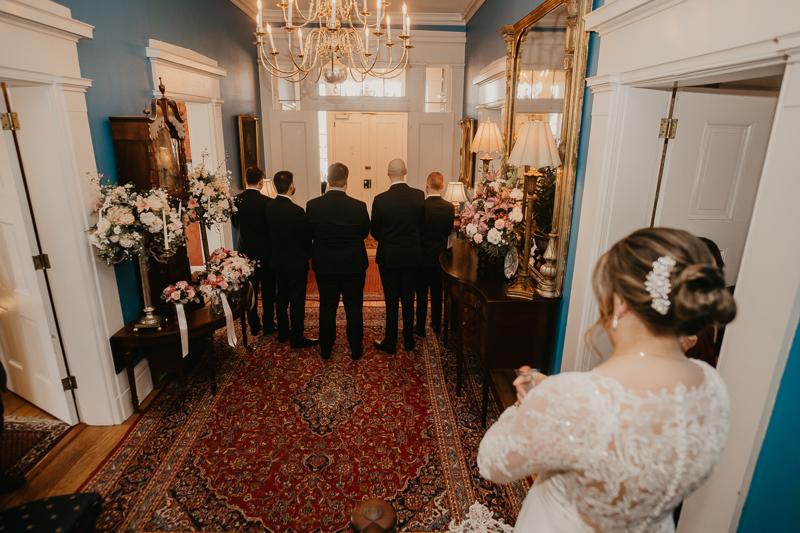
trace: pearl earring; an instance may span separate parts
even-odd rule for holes
[[[616,313],[613,317],[612,324],[612,329],[615,330],[617,329],[619,321],[619,317]]]

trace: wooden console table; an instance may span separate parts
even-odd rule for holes
[[[456,344],[457,364],[457,392],[460,396],[465,336],[483,362],[482,423],[486,427],[489,384],[492,369],[511,369],[526,365],[548,372],[556,334],[557,312],[560,299],[546,299],[535,295],[533,301],[507,297],[505,291],[508,281],[501,273],[490,274],[478,269],[477,250],[469,244],[456,240],[451,247],[439,257],[444,272],[445,306],[444,343],[448,344],[451,327]]]
[[[116,373],[127,371],[131,394],[131,400],[135,414],[140,412],[134,372],[134,361],[139,349],[146,349],[155,387],[156,378],[153,368],[157,366],[177,374],[182,386],[186,387],[186,378],[181,351],[180,334],[177,319],[173,316],[161,331],[153,329],[141,329],[137,332],[132,331],[137,321],[130,321],[110,338]],[[211,314],[210,304],[197,310],[186,313],[190,350],[190,355],[194,348],[202,344],[209,356],[209,363],[212,375],[212,393],[216,394],[216,365],[213,335],[218,329],[225,327],[226,321],[224,314],[217,315]],[[242,342],[249,351],[246,318],[252,295],[252,289],[248,287],[245,297],[237,304],[230,306],[234,319],[240,319],[242,331]]]

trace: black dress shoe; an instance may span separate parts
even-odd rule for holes
[[[416,328],[416,326],[413,330],[413,335],[415,335],[422,338],[426,337],[426,330],[423,328]]]
[[[299,349],[311,347],[319,344],[319,339],[313,339],[302,337],[300,340],[291,342],[290,346],[293,349]]]
[[[412,339],[405,341],[404,342],[404,347],[405,351],[410,352],[414,351],[416,347],[416,343],[413,338]]]
[[[361,359],[363,355],[363,348],[359,348],[358,350],[354,351],[351,350],[351,359],[355,361]]]
[[[250,335],[254,337],[261,336],[262,334],[262,330],[260,326],[258,327],[250,326]]]
[[[329,360],[331,356],[331,352],[324,352],[324,350],[321,354],[321,359],[324,360]]]
[[[432,327],[433,332],[437,335],[440,334],[441,330],[441,327],[439,326],[434,326],[436,327]]]
[[[279,343],[284,343],[288,341],[290,337],[289,333],[287,333],[283,334],[279,332],[278,334],[278,338],[277,339]]]
[[[381,351],[385,352],[391,355],[396,355],[396,346],[388,343],[385,340],[381,342],[373,341],[373,346],[377,349]]]

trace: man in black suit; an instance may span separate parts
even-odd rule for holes
[[[245,180],[248,187],[237,198],[237,212],[233,214],[231,222],[238,231],[237,250],[251,259],[258,261],[259,265],[255,270],[255,275],[252,281],[254,293],[256,298],[260,287],[263,307],[263,333],[268,334],[277,331],[274,319],[276,283],[275,272],[270,265],[271,257],[271,246],[265,213],[267,205],[274,200],[261,193],[264,174],[260,168],[251,167],[246,170]],[[247,314],[251,334],[256,336],[261,333],[262,327],[258,314],[258,306],[254,305]]]
[[[413,336],[414,298],[417,270],[421,262],[420,231],[424,222],[425,208],[425,200],[423,191],[410,188],[404,181],[407,171],[404,162],[398,158],[389,163],[388,174],[391,184],[389,190],[376,196],[373,203],[371,230],[372,235],[379,243],[376,255],[385,296],[386,310],[385,339],[381,342],[374,342],[375,347],[390,354],[396,353],[396,348],[398,329],[398,302],[402,300],[404,346],[407,352],[416,348]]]
[[[430,287],[431,313],[431,325],[434,333],[438,334],[441,327],[443,296],[443,289],[441,281],[441,267],[439,261],[439,255],[447,249],[447,241],[453,229],[455,214],[454,205],[441,198],[440,194],[444,183],[443,175],[435,171],[428,176],[426,184],[426,191],[428,195],[425,201],[425,221],[421,231],[422,264],[418,272],[416,291],[416,315],[417,319],[414,334],[425,338],[426,328],[428,291]]]
[[[347,336],[353,360],[360,359],[363,353],[363,292],[369,263],[364,241],[370,232],[370,221],[366,203],[346,195],[349,169],[341,163],[333,163],[328,169],[327,178],[328,186],[324,195],[309,201],[307,205],[307,214],[311,228],[313,241],[312,266],[315,273],[320,296],[320,332],[321,354],[323,359],[329,359],[336,337],[336,317],[340,296],[343,300],[347,322]]]
[[[277,282],[276,313],[278,325],[278,342],[290,340],[292,349],[305,348],[318,344],[319,340],[306,338],[304,334],[305,305],[307,282],[311,249],[311,231],[305,211],[293,203],[292,197],[295,192],[292,172],[280,171],[275,175],[273,182],[278,193],[276,199],[267,206],[266,215],[272,246],[271,264],[276,273]],[[289,307],[291,315],[286,314]]]

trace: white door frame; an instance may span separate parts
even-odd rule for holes
[[[800,247],[793,232],[800,226],[800,213],[792,200],[800,196],[800,182],[797,178],[795,151],[800,142],[800,32],[628,71],[609,73],[586,80],[594,96],[587,166],[580,221],[562,371],[589,369],[592,359],[583,340],[583,332],[598,316],[591,287],[591,271],[598,258],[616,239],[647,224],[630,215],[631,204],[653,205],[647,186],[639,189],[637,198],[622,189],[617,172],[622,158],[631,157],[630,153],[620,153],[622,130],[630,93],[642,87],[670,87],[675,83],[686,85],[746,77],[765,75],[786,67],[737,285],[738,319],[727,328],[719,369],[727,384],[731,399],[731,432],[721,462],[707,483],[685,502],[678,531],[729,532],[737,528],[800,315]],[[617,9],[617,1],[587,17],[587,29],[612,32],[627,24],[635,24],[636,17]],[[652,2],[649,15],[677,4],[673,2]],[[614,202],[626,194],[626,206]],[[600,64],[605,62],[601,45]]]
[[[122,406],[131,404],[116,378],[109,341],[110,333],[124,325],[114,271],[99,260],[88,242],[87,230],[94,223],[93,206],[97,196],[86,176],[86,172],[97,172],[86,107],[85,93],[91,86],[91,80],[81,78],[77,50],[78,40],[92,37],[93,26],[72,19],[69,9],[47,0],[17,0],[12,3],[0,3],[0,49],[14,52],[0,55],[0,79],[12,87],[45,87],[47,93],[41,104],[49,109],[51,134],[58,141],[47,146],[46,156],[57,159],[61,172],[47,177],[44,184],[41,176],[27,176],[32,190],[45,192],[31,195],[45,251],[49,255],[52,266],[49,272],[55,309],[62,327],[67,360],[78,385],[76,392],[81,419],[91,425],[108,425],[123,422],[127,416]],[[25,131],[25,115],[19,118],[27,145],[35,144],[36,131]]]

